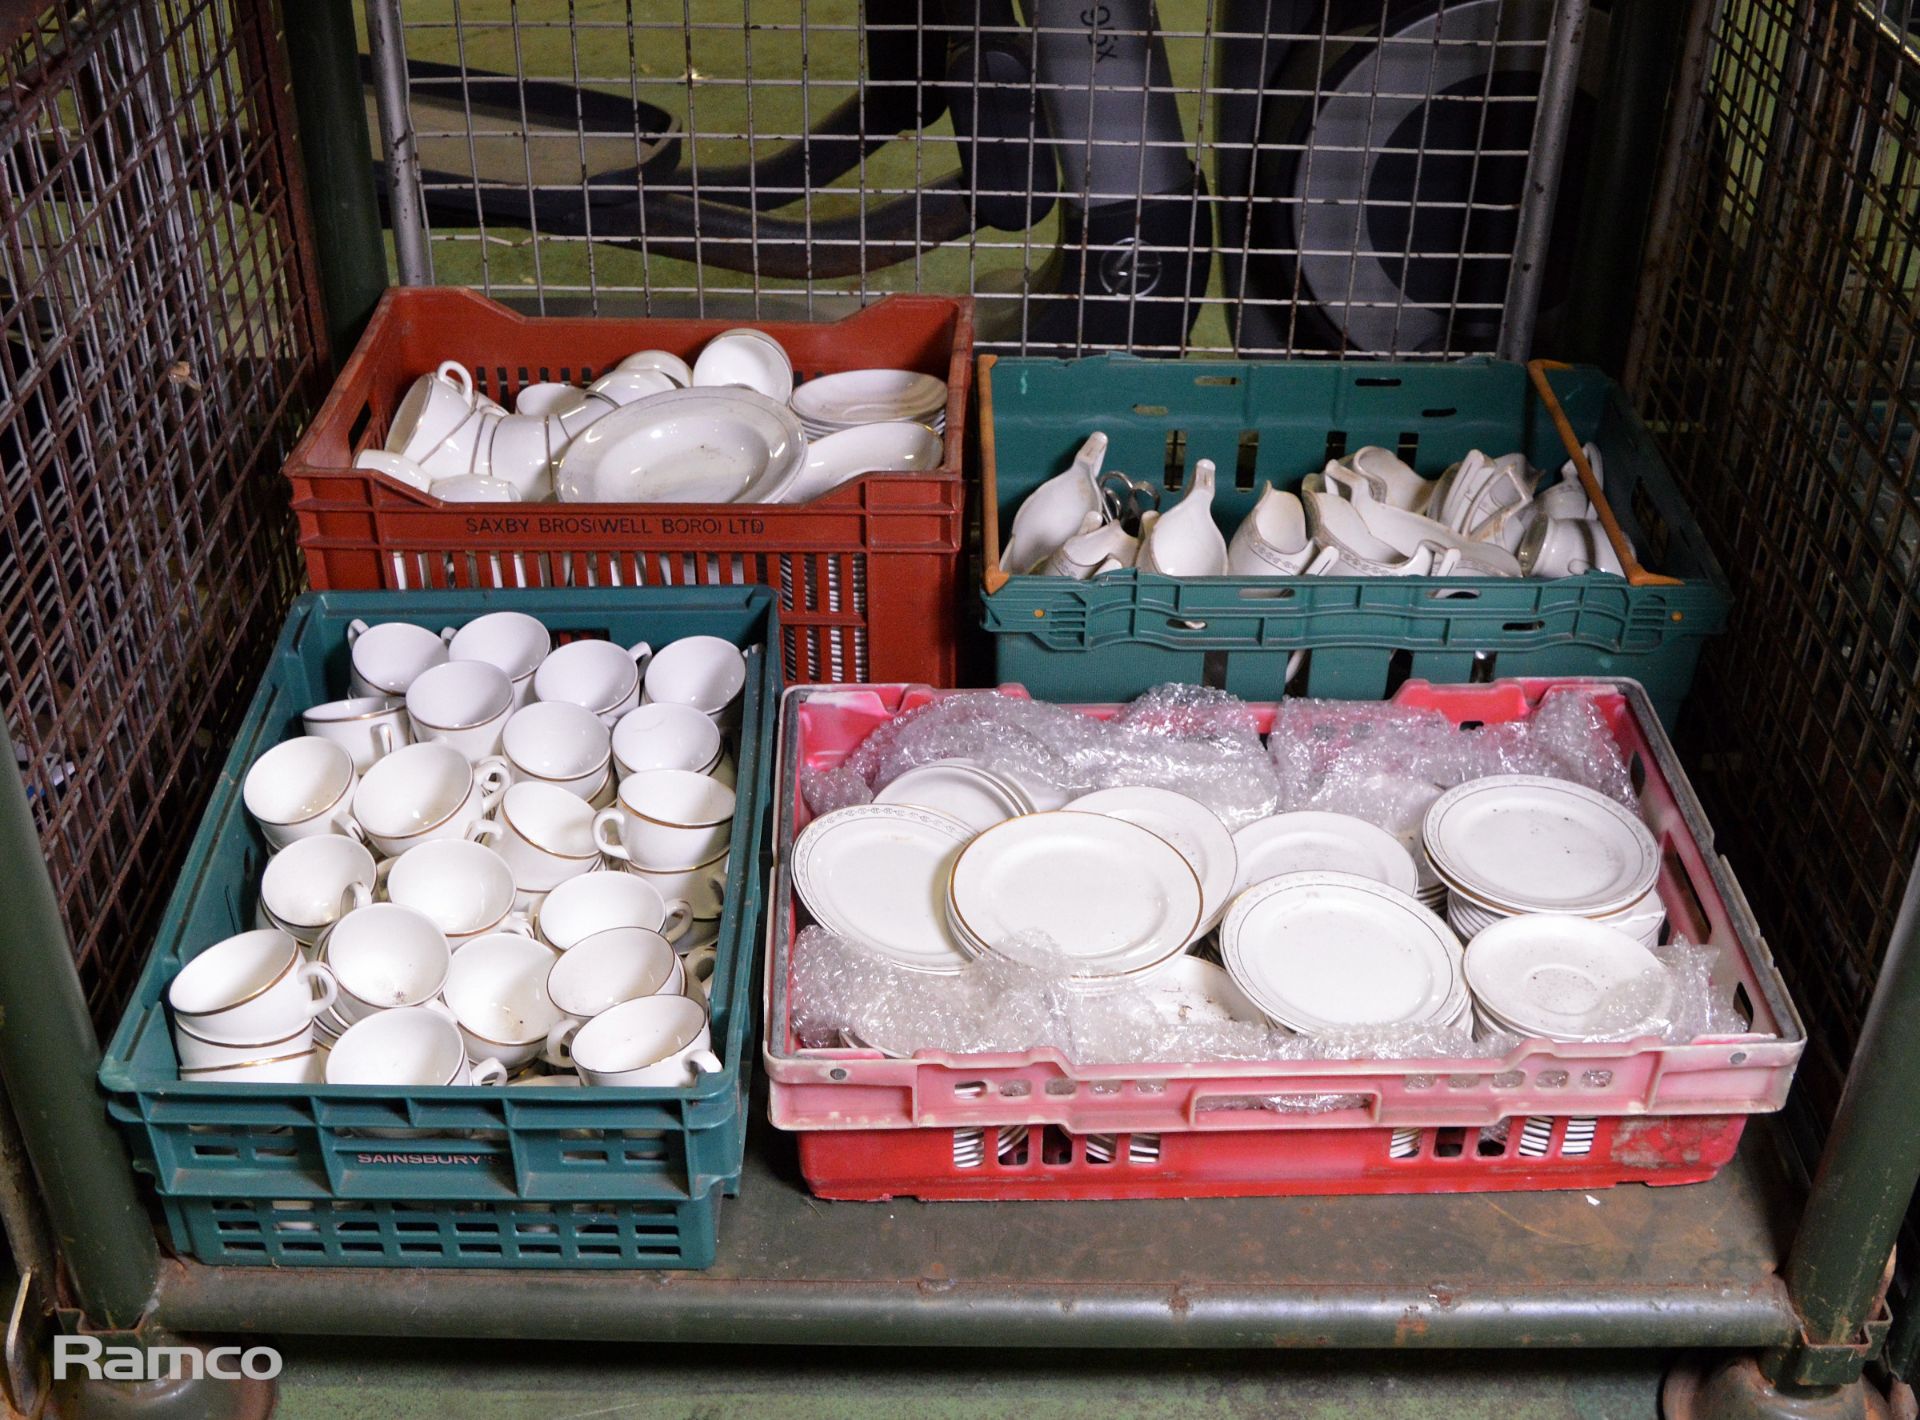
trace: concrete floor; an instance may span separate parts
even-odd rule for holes
[[[908,1415],[918,1420],[1149,1420],[1153,1417],[1259,1417],[1263,1420],[1425,1420],[1655,1420],[1663,1358],[1654,1353],[1354,1353],[1321,1355],[1195,1352],[882,1352],[795,1348],[475,1346],[304,1339],[287,1345],[278,1420],[399,1420],[443,1416],[469,1420],[732,1420],[887,1420]]]

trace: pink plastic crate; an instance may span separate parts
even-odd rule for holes
[[[1213,1062],[1153,1066],[1072,1064],[1053,1050],[966,1056],[927,1051],[903,1061],[858,1049],[802,1049],[792,1035],[788,1010],[792,941],[801,923],[783,860],[810,816],[799,790],[801,769],[834,767],[874,729],[900,711],[955,692],[907,685],[793,687],[785,697],[776,790],[779,856],[769,908],[765,1052],[773,1123],[794,1131],[860,1131],[871,1146],[883,1130],[930,1130],[951,1142],[952,1129],[1053,1124],[1069,1136],[1310,1131],[1320,1140],[1348,1129],[1379,1139],[1379,1157],[1434,1157],[1436,1130],[1469,1129],[1487,1174],[1528,1171],[1478,1144],[1486,1130],[1519,1118],[1602,1120],[1607,1138],[1630,1141],[1624,1161],[1592,1154],[1558,1186],[1594,1186],[1660,1171],[1659,1140],[1679,1137],[1671,1130],[1616,1129],[1609,1120],[1629,1116],[1745,1116],[1782,1107],[1806,1039],[1802,1025],[1728,864],[1713,852],[1712,832],[1644,692],[1632,680],[1569,678],[1448,686],[1409,681],[1394,698],[1397,703],[1431,707],[1458,723],[1507,721],[1530,716],[1547,694],[1590,695],[1632,767],[1644,817],[1664,851],[1660,890],[1674,932],[1722,947],[1722,982],[1752,1026],[1749,1032],[1670,1045],[1655,1041],[1605,1044],[1524,1043],[1500,1060]],[[890,1174],[879,1156],[862,1183],[857,1152],[806,1139],[821,1177],[839,1180],[834,1196],[1029,1196],[975,1191],[948,1169],[949,1191],[925,1181],[930,1154]],[[1714,1148],[1676,1144],[1674,1162],[1688,1178],[1710,1176],[1738,1138],[1737,1121],[1708,1128]],[[1148,1196],[1181,1196],[1180,1169],[1155,1161]],[[1308,1112],[1308,1102],[1332,1094],[1351,1099],[1333,1112]],[[1298,1178],[1284,1190],[1246,1177],[1237,1191],[1305,1191]],[[1112,715],[1113,706],[1081,706],[1090,716]],[[1081,1196],[1144,1196],[1135,1188]],[[1274,711],[1256,706],[1264,732]],[[1358,1181],[1357,1163],[1334,1172]],[[1690,1139],[1705,1125],[1678,1129]]]

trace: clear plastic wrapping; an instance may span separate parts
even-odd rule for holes
[[[1077,1064],[1182,1063],[1230,1061],[1490,1059],[1509,1054],[1522,1037],[1481,1024],[1472,1029],[1433,1025],[1304,1037],[1264,1023],[1180,1017],[1167,1009],[1150,985],[1098,992],[1071,980],[1068,965],[1043,937],[1012,943],[1007,956],[983,956],[953,975],[934,975],[895,968],[821,927],[808,927],[794,945],[791,1006],[795,1034],[806,1048],[869,1047],[897,1057],[927,1051],[966,1055],[1012,1053],[1051,1048]],[[1599,1039],[1658,1037],[1675,1045],[1709,1034],[1738,1034],[1744,1029],[1728,990],[1713,984],[1717,949],[1677,941],[1653,949],[1674,986],[1667,1010],[1650,1015],[1645,998],[1621,998],[1615,1010],[1618,1026],[1596,1032]]]
[[[954,695],[912,709],[874,732],[835,770],[803,774],[802,786],[810,808],[817,813],[870,801],[872,794],[906,771],[937,760],[963,758],[1017,780],[1042,808],[1100,789],[1130,784],[1174,789],[1207,805],[1232,829],[1273,812],[1280,790],[1275,770],[1256,730],[1254,714],[1244,702],[1219,690],[1171,683],[1148,692],[1104,721],[1065,707],[988,692]]]

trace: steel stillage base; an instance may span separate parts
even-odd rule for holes
[[[722,1213],[719,1262],[707,1272],[556,1274],[490,1271],[222,1268],[164,1263],[153,1319],[181,1333],[275,1332],[428,1337],[1019,1347],[1762,1347],[1788,1341],[1799,1330],[1777,1271],[1797,1203],[1776,1166],[1768,1129],[1751,1126],[1738,1158],[1710,1183],[1664,1189],[1630,1185],[1601,1192],[1065,1203],[821,1203],[798,1180],[790,1142],[761,1123],[749,1146],[741,1193]]]

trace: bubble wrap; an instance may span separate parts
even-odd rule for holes
[[[1303,1037],[1271,1025],[1202,1019],[1180,1021],[1149,989],[1093,990],[1070,979],[1069,965],[1043,935],[1028,936],[1009,945],[1008,954],[979,957],[957,974],[938,976],[895,968],[821,927],[808,927],[794,943],[791,1009],[794,1034],[807,1047],[865,1046],[903,1057],[924,1049],[957,1054],[1019,1053],[1049,1047],[1080,1064],[1182,1063],[1234,1061],[1485,1059],[1504,1057],[1521,1039],[1500,1029],[1418,1026]],[[1674,984],[1671,1006],[1662,1016],[1650,1016],[1645,998],[1620,1000],[1617,1027],[1597,1032],[1599,1039],[1632,1039],[1655,1033],[1666,1043],[1685,1043],[1707,1034],[1740,1034],[1745,1028],[1733,1006],[1731,989],[1713,984],[1718,949],[1678,941],[1652,949]]]
[[[838,769],[803,773],[802,790],[815,814],[871,801],[872,794],[908,770],[941,759],[964,758],[1022,782],[1043,799],[1066,800],[1106,787],[1138,785],[1173,789],[1203,803],[1233,829],[1273,812],[1280,791],[1275,768],[1261,744],[1249,706],[1221,690],[1171,683],[1151,690],[1105,722],[1064,707],[987,692],[958,694],[921,706],[876,729]]]
[[[1281,703],[1267,744],[1278,782],[1277,811],[1315,810],[1345,813],[1368,820],[1400,838],[1421,862],[1423,881],[1427,879],[1419,828],[1428,808],[1446,789],[1491,775],[1530,774],[1577,782],[1637,810],[1637,801],[1624,759],[1590,698],[1579,694],[1548,694],[1531,718],[1461,730],[1435,710],[1382,703],[1296,699]]]

